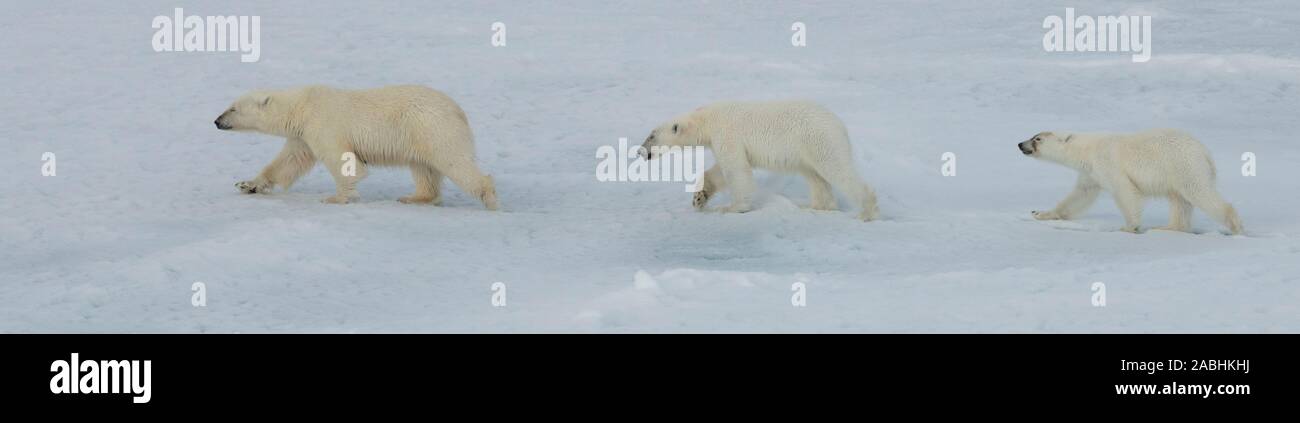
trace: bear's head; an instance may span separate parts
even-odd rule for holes
[[[1025,155],[1052,160],[1053,159],[1063,157],[1068,143],[1074,135],[1067,135],[1064,139],[1051,132],[1040,132],[1031,138],[1018,144],[1019,150]]]
[[[705,144],[706,140],[702,137],[699,121],[693,114],[679,117],[671,120],[654,129],[646,139],[638,153],[639,156],[647,160],[657,157],[654,147],[693,146]]]
[[[237,99],[233,104],[214,121],[217,128],[221,130],[252,131],[273,134],[278,134],[284,125],[283,118],[284,114],[279,108],[284,105],[278,103],[273,93],[257,91],[246,94]]]

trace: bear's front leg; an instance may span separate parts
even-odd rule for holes
[[[235,185],[240,192],[244,194],[256,194],[254,193],[268,194],[272,191],[274,184],[262,177],[259,177],[252,180],[238,182]]]
[[[1073,191],[1051,211],[1032,211],[1033,217],[1038,220],[1067,220],[1083,212],[1093,204],[1099,195],[1101,188],[1099,184],[1089,176],[1080,174]]]
[[[270,163],[253,179],[236,183],[236,187],[244,194],[250,194],[257,193],[268,194],[277,186],[288,188],[299,178],[309,171],[315,163],[315,159],[309,148],[301,139],[289,138],[276,158]]]
[[[721,170],[723,178],[730,187],[732,195],[732,203],[720,210],[725,213],[743,213],[752,210],[752,198],[756,190],[752,169],[745,152],[738,147],[734,146],[730,148],[714,149],[717,165]]]
[[[336,183],[336,195],[324,198],[321,202],[332,204],[346,204],[360,198],[356,188],[357,183],[367,175],[365,163],[354,153],[348,151],[336,154],[326,154],[323,158],[324,163],[331,173]]]
[[[709,200],[713,195],[726,187],[725,179],[723,176],[721,167],[716,164],[703,173],[703,180],[701,186],[701,190],[693,194],[692,206],[697,210],[703,210]]]
[[[703,190],[697,192],[693,194],[692,206],[697,210],[702,210],[705,208],[710,197],[710,195],[707,191]]]
[[[1063,218],[1058,212],[1054,211],[1030,211],[1033,217],[1038,220],[1062,220]]]

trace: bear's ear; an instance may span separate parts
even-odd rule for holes
[[[687,118],[679,120],[676,124],[678,127],[678,134],[691,134],[702,122],[700,117],[694,114],[690,114]]]
[[[271,101],[271,97],[270,95],[266,95],[261,99],[260,104],[260,106],[264,107],[268,105]]]

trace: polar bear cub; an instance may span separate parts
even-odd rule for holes
[[[415,193],[398,200],[404,203],[441,204],[440,185],[444,175],[464,191],[480,199],[489,211],[498,208],[493,179],[479,170],[475,160],[473,137],[464,111],[444,93],[423,86],[405,85],[363,90],[345,90],[322,86],[310,86],[284,90],[251,92],[241,97],[213,122],[222,130],[251,131],[284,137],[286,141],[279,155],[253,179],[237,183],[237,188],[244,193],[269,193],[276,185],[287,189],[319,161],[327,167],[336,184],[336,194],[323,200],[328,203],[347,203],[359,197],[355,185],[366,176],[368,165],[409,166],[415,185]]]
[[[819,210],[837,210],[832,186],[846,195],[861,209],[860,219],[869,221],[878,217],[875,192],[859,176],[854,167],[850,143],[844,125],[837,116],[815,103],[800,101],[777,101],[773,102],[721,102],[708,105],[666,122],[651,132],[643,144],[642,157],[652,160],[654,146],[705,146],[713,150],[717,163],[704,173],[702,189],[694,194],[693,207],[702,210],[711,196],[729,187],[732,193],[732,203],[721,211],[742,213],[751,210],[755,184],[751,169],[757,168],[802,174],[811,187],[812,208]]]
[[[1244,229],[1235,209],[1220,196],[1215,187],[1215,166],[1206,148],[1189,134],[1178,130],[1157,129],[1129,134],[1075,134],[1042,132],[1017,145],[1022,154],[1064,165],[1079,171],[1079,176],[1074,190],[1051,211],[1033,211],[1034,218],[1041,220],[1070,219],[1087,209],[1103,189],[1111,192],[1126,221],[1123,231],[1138,233],[1144,197],[1166,197],[1170,202],[1171,217],[1168,225],[1157,230],[1189,231],[1193,206],[1200,208],[1235,234],[1241,234]]]

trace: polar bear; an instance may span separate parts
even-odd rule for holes
[[[1033,216],[1039,220],[1070,219],[1087,209],[1103,189],[1111,192],[1126,221],[1123,231],[1139,233],[1144,197],[1164,197],[1170,200],[1170,223],[1160,230],[1189,231],[1193,205],[1203,210],[1235,234],[1243,233],[1243,226],[1233,206],[1223,200],[1215,188],[1215,166],[1206,148],[1192,136],[1182,131],[1170,129],[1156,129],[1130,134],[1077,134],[1042,132],[1017,145],[1022,154],[1064,165],[1079,171],[1079,176],[1074,190],[1051,211],[1033,211]]]
[[[237,183],[237,188],[244,193],[269,193],[276,185],[287,189],[319,161],[328,168],[336,184],[336,194],[321,201],[328,203],[347,203],[359,197],[355,185],[366,176],[367,165],[409,166],[415,185],[415,193],[398,200],[404,203],[423,203],[439,205],[441,180],[444,175],[466,192],[480,199],[489,211],[498,209],[493,179],[481,172],[475,162],[473,138],[465,113],[455,102],[443,93],[424,86],[405,85],[363,90],[347,90],[321,86],[311,86],[275,91],[255,91],[241,97],[214,121],[217,129],[258,132],[287,138],[278,156],[253,179]]]
[[[653,159],[655,146],[707,146],[715,153],[716,164],[704,173],[702,189],[694,194],[693,205],[698,210],[702,210],[711,196],[724,189],[731,188],[732,203],[721,211],[742,213],[751,210],[755,184],[751,169],[757,168],[802,174],[810,185],[813,210],[836,210],[837,206],[831,188],[836,188],[851,199],[862,210],[857,218],[868,221],[878,218],[875,192],[859,176],[854,167],[849,139],[845,127],[838,117],[818,104],[804,101],[773,101],[769,102],[721,102],[708,105],[668,121],[651,132],[639,152],[644,159]]]

